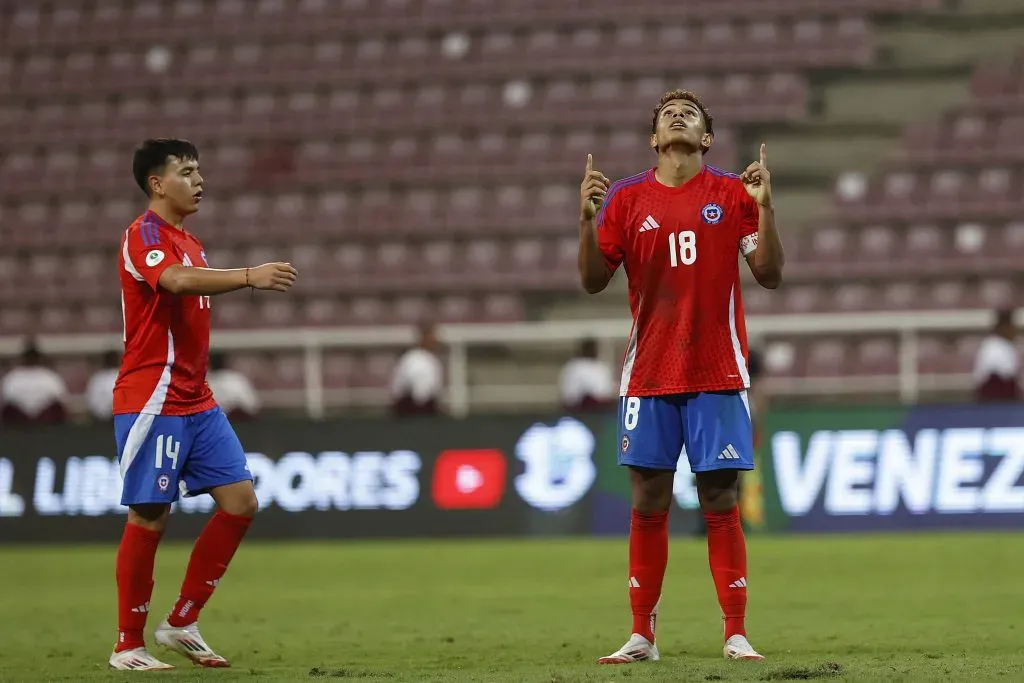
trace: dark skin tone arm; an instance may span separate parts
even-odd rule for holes
[[[294,284],[297,274],[297,270],[288,263],[268,263],[253,268],[219,269],[188,267],[178,264],[173,265],[164,270],[159,279],[160,287],[173,294],[183,296],[213,296],[249,287],[257,289],[285,292]]]
[[[744,183],[744,187],[757,204],[759,216],[757,249],[746,257],[748,265],[757,282],[764,288],[775,289],[781,284],[783,268],[785,264],[785,256],[779,233],[776,227],[769,172],[767,168],[765,144],[760,146],[760,160],[750,164],[741,177]]]
[[[585,176],[581,185],[581,201],[579,233],[578,267],[582,285],[587,292],[593,294],[603,291],[611,280],[613,273],[608,267],[599,247],[596,229],[596,217],[600,206],[607,194],[610,184],[609,179],[599,172],[594,170],[592,155],[588,154]]]

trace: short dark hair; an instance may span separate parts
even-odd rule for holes
[[[209,369],[216,371],[224,370],[227,366],[227,360],[225,354],[221,352],[214,351],[209,353],[208,361]]]
[[[585,358],[597,358],[598,354],[598,344],[596,340],[591,338],[587,338],[581,341],[579,351],[579,356]]]
[[[713,118],[706,106],[697,94],[689,90],[674,89],[663,94],[658,104],[653,111],[651,130],[652,135],[656,132],[658,118],[663,108],[670,102],[676,100],[681,100],[689,102],[696,106],[703,116],[706,132],[713,137],[714,136],[713,123]],[[708,148],[702,145],[701,151],[706,152]]]
[[[187,140],[166,138],[146,139],[136,148],[133,159],[133,175],[137,184],[148,197],[150,193],[148,182],[149,176],[163,169],[170,157],[175,157],[182,160],[193,160],[199,162],[199,153],[194,144]]]
[[[36,340],[30,337],[24,340],[21,356],[21,361],[26,365],[38,365],[42,363],[43,357]]]
[[[1014,319],[1015,309],[1005,308],[995,311],[995,327],[1000,328],[1012,326],[1014,325]]]

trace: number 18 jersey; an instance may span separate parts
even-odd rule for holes
[[[656,179],[654,169],[613,183],[597,219],[597,240],[609,268],[614,271],[621,263],[626,271],[633,325],[623,364],[620,396],[651,396],[746,389],[750,384],[746,361],[747,343],[740,286],[739,259],[757,249],[758,207],[745,190],[739,176],[706,166],[693,178],[679,187],[665,186]]]

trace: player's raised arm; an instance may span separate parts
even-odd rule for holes
[[[613,273],[602,251],[597,234],[597,220],[598,212],[608,193],[610,182],[601,172],[594,170],[592,154],[588,154],[585,174],[581,187],[580,230],[579,236],[578,267],[582,285],[588,293],[597,293],[605,289],[610,281]]]
[[[218,269],[187,267],[180,264],[175,264],[165,269],[159,278],[159,286],[173,294],[187,296],[208,296],[221,294],[248,287],[258,289],[285,292],[293,285],[297,276],[297,270],[288,263],[268,263],[250,268]]]
[[[770,173],[767,166],[766,146],[762,143],[760,147],[760,160],[750,164],[741,176],[746,190],[757,206],[757,227],[755,247],[752,252],[744,252],[750,270],[759,284],[768,289],[776,289],[781,283],[785,257],[780,237],[775,222]]]

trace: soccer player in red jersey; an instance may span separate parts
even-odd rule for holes
[[[740,292],[739,256],[743,255],[759,285],[774,290],[780,283],[785,257],[774,219],[770,178],[763,144],[759,158],[740,177],[703,164],[703,156],[714,140],[712,117],[696,95],[685,90],[666,93],[655,108],[650,143],[657,156],[657,167],[611,184],[589,158],[582,186],[578,265],[583,285],[590,294],[604,290],[620,264],[626,269],[633,326],[624,360],[620,390],[620,464],[629,468],[632,493],[628,585],[633,618],[632,635],[623,647],[598,662],[612,664],[659,659],[654,628],[668,559],[668,517],[678,459],[685,456],[695,476],[701,509],[707,522],[710,567],[724,619],[725,658],[763,660],[746,639],[744,622],[747,597],[746,549],[738,509],[738,472],[753,469],[752,427],[746,393],[749,383],[745,327]]]
[[[287,292],[298,272],[288,263],[269,263],[252,268],[209,269],[201,242],[183,228],[184,219],[198,210],[203,188],[197,149],[185,140],[148,139],[134,152],[133,177],[149,199],[148,209],[128,227],[122,239],[118,262],[122,294],[125,351],[114,391],[114,428],[123,483],[122,502],[130,510],[117,555],[118,639],[108,665],[121,670],[173,669],[147,652],[143,636],[152,592],[155,555],[173,503],[181,495],[211,494],[218,507],[195,543],[176,605],[155,632],[156,641],[205,667],[226,667],[229,663],[208,646],[199,633],[197,618],[218,584],[251,523],[258,506],[244,450],[206,382],[209,347],[211,296],[246,288]]]

